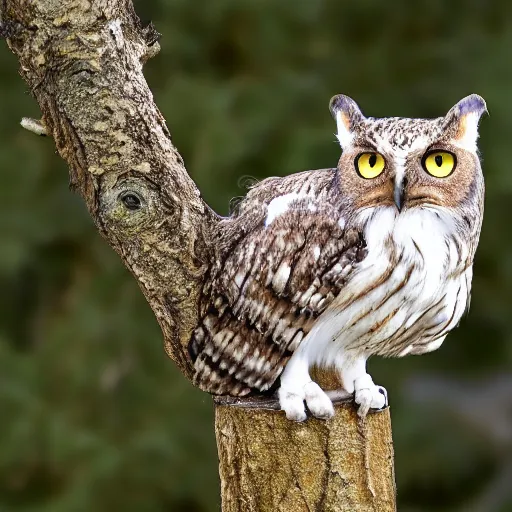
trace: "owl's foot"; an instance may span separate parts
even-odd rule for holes
[[[375,385],[370,375],[365,374],[354,381],[354,391],[355,403],[359,405],[358,411],[358,415],[362,418],[366,417],[370,409],[384,409],[388,404],[387,390],[381,386]]]
[[[311,381],[304,387],[305,393],[305,400],[308,408],[312,415],[320,419],[331,419],[334,415],[334,408],[331,400],[316,382]]]
[[[301,422],[306,420],[307,416],[305,408],[305,403],[313,416],[325,420],[331,418],[334,414],[334,409],[331,400],[323,390],[315,382],[310,381],[301,389],[296,389],[292,391],[281,387],[278,392],[280,405],[281,409],[285,411],[286,417],[290,420]]]
[[[285,411],[287,419],[299,422],[305,421],[307,417],[304,404],[304,396],[285,389],[281,387],[278,392],[280,406],[281,410]]]

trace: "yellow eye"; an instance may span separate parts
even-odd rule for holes
[[[433,151],[425,155],[422,162],[425,170],[431,175],[438,178],[444,178],[450,175],[456,167],[456,159],[454,154],[443,151]]]
[[[356,170],[360,176],[366,179],[371,179],[375,178],[380,175],[383,171],[385,167],[385,162],[384,158],[381,154],[374,152],[366,152],[358,155],[355,161]]]

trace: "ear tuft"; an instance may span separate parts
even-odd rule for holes
[[[462,99],[454,106],[450,110],[445,117],[444,128],[456,145],[461,147],[470,151],[476,152],[476,144],[478,137],[478,125],[481,117],[484,112],[488,112],[485,100],[480,96],[476,94],[472,94]]]
[[[342,148],[345,148],[350,145],[353,139],[355,129],[364,117],[360,109],[355,101],[347,96],[341,94],[335,96],[330,100],[329,109],[337,124],[337,137]]]
[[[471,94],[458,102],[455,107],[458,107],[459,115],[462,116],[473,113],[478,114],[479,118],[484,112],[487,112],[487,108],[485,100],[480,96],[476,94]]]

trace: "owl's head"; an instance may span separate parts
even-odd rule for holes
[[[358,210],[370,207],[386,206],[396,207],[397,213],[419,207],[435,208],[440,207],[458,210],[462,214],[481,206],[483,195],[483,179],[477,151],[478,125],[481,116],[486,110],[485,100],[474,94],[463,99],[450,109],[446,115],[435,119],[377,118],[365,117],[353,99],[343,95],[334,96],[330,103],[330,110],[337,123],[337,137],[342,148],[342,154],[338,166],[339,185],[343,195],[351,201],[352,207]]]

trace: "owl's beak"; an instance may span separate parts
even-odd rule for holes
[[[395,180],[394,195],[394,200],[396,205],[399,212],[401,212],[403,206],[405,193],[406,178],[401,176],[396,176]]]

